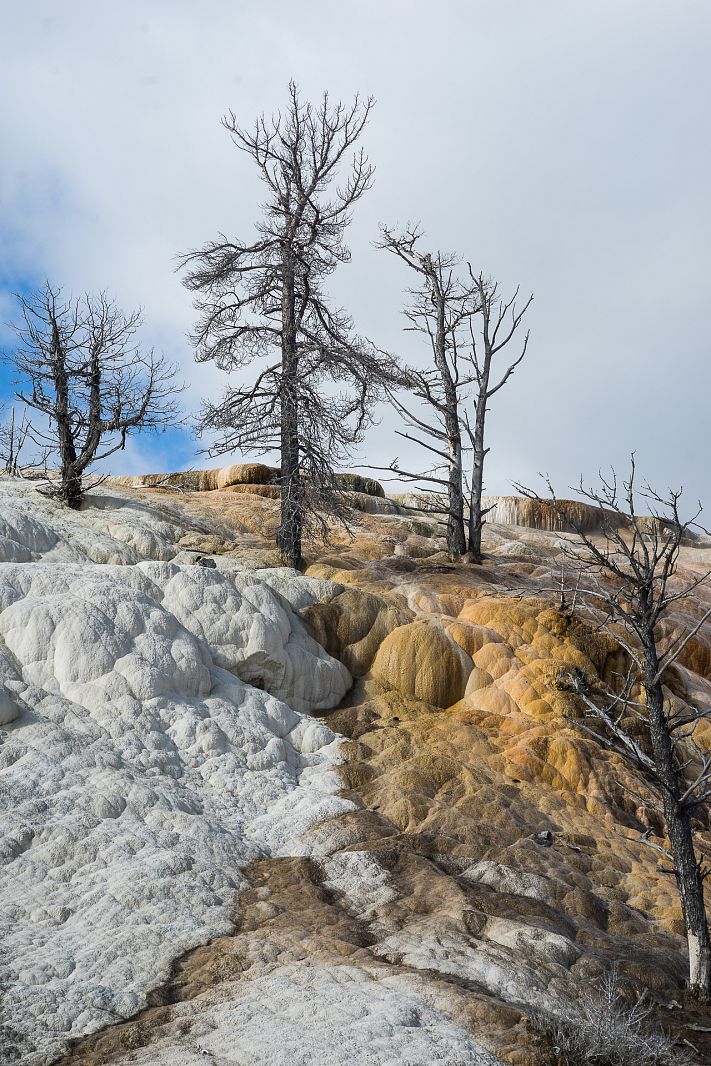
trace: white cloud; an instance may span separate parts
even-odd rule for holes
[[[410,279],[371,246],[379,220],[421,218],[433,243],[457,250],[510,286],[536,291],[530,357],[492,408],[488,488],[498,492],[540,466],[563,485],[637,447],[647,472],[661,484],[683,480],[711,500],[711,488],[700,430],[706,416],[710,329],[705,307],[711,263],[711,215],[708,202],[709,140],[703,136],[711,78],[705,53],[711,15],[706,3],[634,0],[583,5],[554,0],[534,5],[452,1],[435,7],[420,0],[335,5],[319,0],[297,5],[275,0],[267,4],[135,2],[101,6],[85,0],[5,6],[0,91],[7,102],[0,117],[0,258],[3,278],[50,275],[75,290],[108,286],[125,306],[144,305],[147,337],[179,361],[192,384],[194,401],[221,388],[224,377],[210,366],[194,367],[185,334],[192,319],[190,300],[174,271],[176,255],[219,231],[248,236],[258,213],[260,191],[248,160],[236,153],[218,120],[229,107],[245,122],[280,105],[290,75],[312,96],[327,86],[335,96],[372,91],[379,100],[365,142],[378,168],[376,185],[357,213],[352,232],[353,261],[334,281],[334,293],[355,313],[359,328],[382,344],[415,354],[411,335],[401,333],[401,292]],[[377,463],[400,451],[388,423],[372,434],[367,457]]]

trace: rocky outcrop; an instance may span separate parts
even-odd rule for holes
[[[521,496],[482,496],[482,508],[490,508],[485,520],[488,525],[519,526],[549,532],[594,532],[605,528],[616,528],[629,524],[625,518],[609,510],[578,500],[562,499],[554,502],[548,499],[533,499]],[[392,494],[390,499],[404,510],[420,510],[426,513],[442,504],[433,494],[421,493]],[[660,519],[647,515],[636,518],[642,532],[651,532],[664,526]]]
[[[351,674],[358,678],[369,670],[386,637],[412,619],[412,612],[369,593],[346,589],[327,602],[319,602],[305,609],[302,614],[319,643],[348,667]]]
[[[275,483],[278,473],[278,469],[257,463],[245,463],[204,470],[195,470],[163,474],[130,475],[110,478],[110,483],[117,487],[140,488],[171,488],[194,492],[220,490],[238,485],[267,485]]]
[[[400,627],[386,637],[379,649],[373,663],[372,674],[385,688],[394,690],[405,696],[443,709],[457,702],[464,694],[467,677],[471,669],[471,661],[455,641],[450,640],[440,625],[433,621],[422,619]]]
[[[572,532],[574,528],[587,533],[601,528],[604,521],[616,527],[620,520],[613,512],[601,510],[597,507],[577,500],[558,500],[555,506],[552,500],[543,499],[537,500],[519,496],[486,496],[482,498],[482,506],[493,508],[486,517],[487,523],[506,525],[517,525],[539,530]]]
[[[260,486],[277,485],[280,469],[259,463],[242,463],[204,470],[195,470],[162,474],[129,475],[112,477],[109,482],[117,487],[142,488],[164,487],[181,489],[185,491],[215,491],[242,485]],[[338,487],[345,492],[384,498],[385,494],[383,487],[374,479],[351,473],[337,473],[335,477]]]

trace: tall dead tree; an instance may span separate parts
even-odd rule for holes
[[[177,407],[173,396],[180,390],[174,384],[175,369],[152,351],[143,351],[135,337],[142,320],[139,313],[126,315],[104,294],[64,299],[60,290],[49,283],[30,296],[18,296],[22,322],[16,329],[20,344],[9,359],[15,371],[19,399],[48,420],[47,430],[33,423],[29,435],[34,444],[59,458],[59,479],[48,490],[74,509],[79,508],[84,490],[83,478],[88,468],[125,447],[127,437],[135,431],[161,428],[175,424]]]
[[[508,381],[526,354],[529,337],[529,330],[524,336],[519,353],[501,374],[497,374],[492,384],[491,377],[494,360],[512,342],[533,299],[532,294],[520,309],[516,308],[518,288],[511,299],[505,301],[500,297],[497,283],[481,274],[475,276],[469,264],[472,287],[480,312],[477,322],[480,332],[478,339],[470,319],[471,346],[465,357],[473,371],[472,377],[475,385],[473,423],[465,412],[466,426],[472,449],[471,475],[469,488],[468,549],[472,562],[479,564],[482,560],[481,541],[485,516],[490,508],[482,509],[484,462],[489,449],[485,444],[485,425],[489,401]]]
[[[489,400],[504,386],[525,356],[529,339],[527,332],[518,355],[494,382],[490,379],[496,357],[514,338],[533,297],[517,310],[518,289],[510,300],[501,299],[497,283],[481,274],[475,276],[469,265],[469,280],[464,282],[455,274],[456,260],[452,255],[419,251],[420,231],[411,225],[398,234],[383,226],[378,246],[398,256],[421,277],[417,286],[409,291],[413,300],[405,312],[410,329],[427,334],[430,343],[434,365],[422,372],[409,371],[408,389],[427,414],[420,414],[393,392],[389,400],[415,434],[399,433],[438,458],[432,469],[416,472],[403,470],[397,461],[389,468],[406,480],[430,484],[446,494],[446,506],[438,510],[446,516],[448,552],[453,560],[469,551],[470,562],[481,563],[481,534],[486,511],[482,509],[484,459],[489,450],[485,445],[485,424]],[[464,454],[468,437],[472,454],[471,474],[465,503]],[[473,392],[473,418],[468,414]]]
[[[198,361],[214,360],[221,369],[230,372],[257,362],[256,376],[251,386],[229,387],[219,402],[204,404],[200,429],[218,434],[211,455],[239,450],[257,455],[276,449],[280,454],[281,517],[276,542],[284,564],[301,566],[303,534],[313,528],[319,513],[338,511],[339,499],[334,473],[368,425],[370,406],[394,365],[354,333],[351,317],[330,305],[324,289],[326,278],[351,256],[343,241],[353,207],[370,187],[374,171],[363,151],[355,149],[371,111],[373,100],[331,103],[326,92],[317,107],[302,101],[292,81],[286,110],[267,119],[262,115],[251,129],[241,128],[232,112],[222,120],[236,147],[252,159],[268,192],[255,242],[245,243],[222,236],[183,257],[184,285],[196,294],[195,305],[201,315],[193,336]],[[342,395],[333,393],[333,383],[345,387]],[[343,167],[347,168],[338,185],[334,182]]]
[[[428,413],[420,415],[392,393],[390,401],[416,435],[400,433],[437,457],[436,463],[426,471],[406,472],[395,462],[390,468],[405,479],[441,486],[446,493],[447,506],[441,509],[446,518],[448,552],[452,559],[459,558],[466,550],[464,503],[463,430],[462,391],[472,380],[460,376],[460,347],[467,325],[479,309],[477,288],[463,283],[455,274],[456,261],[453,256],[440,252],[432,253],[420,250],[421,230],[411,225],[398,234],[383,225],[378,247],[398,256],[419,277],[416,286],[409,290],[411,302],[404,312],[409,324],[408,329],[426,334],[431,346],[433,366],[422,372],[410,371],[409,390]]]
[[[561,683],[579,696],[585,716],[577,726],[616,753],[640,774],[653,798],[641,797],[663,817],[670,851],[648,839],[651,829],[642,838],[668,856],[676,879],[688,943],[690,992],[706,1003],[711,999],[711,945],[704,901],[704,881],[710,871],[697,854],[695,831],[706,822],[711,794],[711,752],[694,741],[699,722],[711,718],[711,707],[673,700],[665,686],[671,668],[711,616],[711,609],[698,611],[696,620],[672,638],[663,635],[670,611],[676,603],[690,610],[689,594],[709,581],[710,571],[684,581],[678,573],[679,553],[701,510],[687,520],[680,515],[680,491],[661,496],[647,486],[640,493],[636,490],[634,456],[630,474],[619,490],[614,473],[597,491],[580,485],[580,495],[599,509],[599,528],[594,535],[579,527],[571,510],[560,506],[549,484],[549,491],[562,523],[574,528],[584,551],[572,544],[565,551],[570,567],[578,572],[576,600],[586,607],[596,625],[606,630],[626,652],[630,667],[614,689],[596,689],[580,671],[568,671]],[[652,516],[638,515],[637,496],[645,499]]]

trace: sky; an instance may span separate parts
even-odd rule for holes
[[[498,280],[503,292],[533,293],[527,359],[492,401],[488,424],[487,492],[510,493],[514,481],[535,485],[538,471],[549,472],[558,491],[611,465],[623,471],[633,449],[643,475],[659,489],[683,484],[687,495],[711,502],[707,407],[710,388],[711,184],[711,5],[705,0],[498,0],[378,0],[284,2],[280,0],[145,0],[98,4],[92,0],[1,0],[0,22],[0,347],[12,350],[13,295],[49,279],[71,293],[108,289],[125,309],[144,308],[143,340],[176,361],[189,388],[182,398],[189,414],[223,390],[227,377],[212,365],[195,364],[187,334],[196,316],[176,269],[178,255],[222,232],[245,241],[252,237],[263,194],[251,159],[235,150],[219,119],[230,109],[244,125],[284,104],[290,77],[307,99],[373,94],[377,102],[362,142],[377,170],[373,188],[357,206],[348,236],[353,258],[330,280],[333,299],[353,314],[358,331],[412,363],[426,364],[427,348],[405,326],[402,310],[410,278],[403,264],[374,247],[379,223],[420,221],[429,245],[455,254]],[[187,428],[135,438],[109,462],[113,473],[135,473],[215,465]],[[385,410],[356,458],[363,464],[422,463],[415,449],[396,436],[396,416]],[[12,394],[7,368],[0,371],[0,399]]]

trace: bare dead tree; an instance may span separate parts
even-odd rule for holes
[[[89,467],[124,448],[128,434],[138,430],[156,429],[175,424],[177,407],[174,397],[179,390],[174,383],[175,369],[151,350],[144,352],[135,339],[141,320],[140,312],[125,315],[105,293],[65,299],[60,291],[49,283],[30,296],[18,296],[22,322],[16,329],[20,344],[9,359],[16,373],[17,395],[29,408],[47,417],[48,429],[31,424],[27,434],[34,444],[59,456],[59,480],[47,490],[75,509],[80,506],[84,489],[83,478]]]
[[[424,471],[412,472],[403,470],[397,460],[389,467],[402,479],[441,486],[440,492],[446,493],[446,505],[439,510],[446,518],[448,551],[452,559],[459,558],[466,550],[464,515],[463,420],[461,405],[463,390],[473,379],[460,377],[460,344],[468,323],[479,310],[477,286],[463,283],[455,273],[456,261],[453,256],[439,251],[433,253],[421,250],[419,246],[422,234],[418,226],[409,225],[398,233],[382,225],[378,247],[394,254],[418,275],[417,285],[408,291],[412,301],[404,312],[409,324],[408,329],[425,334],[429,340],[434,365],[421,372],[410,371],[409,390],[428,413],[420,415],[391,392],[390,401],[412,432],[399,432],[404,438],[414,442],[436,458],[431,467]]]
[[[427,413],[422,415],[391,390],[390,401],[412,432],[396,432],[437,458],[428,470],[405,471],[397,459],[387,468],[404,481],[432,484],[443,498],[439,512],[446,517],[448,550],[453,560],[468,550],[470,562],[481,563],[481,530],[488,509],[482,510],[483,475],[485,454],[485,424],[489,400],[504,386],[524,358],[528,343],[528,332],[517,356],[494,382],[490,379],[495,358],[513,339],[533,298],[517,309],[518,288],[510,300],[501,299],[497,283],[481,274],[475,275],[468,264],[469,278],[465,283],[455,274],[456,260],[451,254],[421,252],[418,243],[423,235],[417,226],[409,225],[399,233],[382,226],[378,246],[398,256],[420,276],[417,287],[410,290],[411,303],[405,312],[410,329],[427,334],[431,346],[434,365],[423,372],[409,370],[407,385],[412,396]],[[465,439],[469,438],[472,455],[471,476],[467,479],[464,472]],[[468,408],[474,384],[474,415],[470,420]]]
[[[0,460],[3,464],[5,472],[14,477],[22,476],[23,468],[22,462],[24,449],[31,437],[31,425],[24,409],[20,421],[16,422],[15,407],[12,406],[9,419],[3,421],[0,425]],[[41,463],[46,462],[47,456],[43,453],[41,457],[35,461]]]
[[[482,563],[481,540],[485,516],[491,508],[482,509],[484,462],[489,449],[485,444],[485,425],[489,401],[508,381],[526,355],[530,331],[526,332],[517,355],[492,384],[491,375],[495,359],[512,342],[533,299],[531,294],[519,310],[516,305],[519,290],[508,300],[502,299],[496,282],[480,273],[476,277],[468,264],[472,291],[480,312],[477,322],[481,335],[477,338],[473,320],[469,319],[471,346],[465,357],[473,371],[472,375],[475,385],[473,426],[465,409],[465,423],[472,450],[472,461],[469,488],[468,545],[471,561],[477,564]]]
[[[579,696],[584,714],[577,727],[620,756],[641,775],[654,799],[647,801],[663,817],[670,849],[649,840],[650,830],[643,839],[669,858],[677,884],[688,943],[690,992],[704,1002],[711,1000],[711,947],[704,900],[704,882],[710,870],[697,855],[695,832],[707,814],[711,791],[711,755],[694,741],[698,724],[711,716],[711,707],[676,703],[665,696],[665,676],[711,616],[711,607],[673,640],[664,639],[662,627],[670,609],[709,581],[710,571],[683,582],[677,574],[680,548],[697,522],[701,509],[685,520],[680,513],[681,490],[662,496],[646,485],[641,491],[635,488],[635,465],[633,456],[629,476],[619,488],[614,472],[597,490],[580,485],[580,495],[599,510],[599,533],[583,531],[570,511],[561,507],[548,481],[552,505],[577,534],[583,549],[573,543],[563,550],[579,577],[575,595],[598,625],[609,633],[626,652],[630,667],[615,689],[593,687],[579,671],[568,671],[561,683]],[[640,516],[636,505],[641,495],[652,515]],[[518,490],[540,501],[541,497],[517,485]]]
[[[353,207],[372,185],[373,169],[362,149],[355,150],[373,105],[372,99],[332,104],[326,92],[317,106],[303,102],[293,81],[289,86],[287,109],[268,119],[262,115],[250,131],[240,126],[232,112],[222,120],[236,147],[252,158],[268,191],[255,242],[244,243],[221,236],[183,257],[186,287],[195,293],[200,318],[193,336],[198,361],[213,360],[227,372],[258,363],[255,379],[249,387],[229,387],[218,404],[205,403],[199,429],[218,434],[211,455],[237,450],[258,455],[275,449],[280,452],[281,517],[276,541],[284,564],[301,566],[303,534],[325,529],[319,513],[339,514],[341,497],[334,473],[369,425],[371,405],[396,365],[354,333],[352,320],[343,310],[331,308],[324,290],[325,279],[351,256],[343,241]],[[338,186],[334,182],[342,165],[347,165],[346,177]]]

